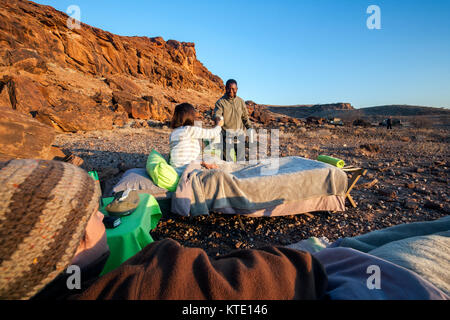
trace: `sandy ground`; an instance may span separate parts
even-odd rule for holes
[[[449,192],[449,147],[450,137],[448,129],[395,128],[389,131],[382,127],[362,128],[323,125],[309,128],[293,128],[280,131],[280,156],[299,156],[314,159],[321,153],[342,159],[349,165],[366,168],[368,172],[351,193],[359,207],[353,209],[348,202],[346,212],[316,212],[309,215],[296,215],[281,217],[249,218],[212,213],[208,216],[187,218],[171,214],[163,216],[157,228],[150,233],[154,239],[172,238],[187,246],[204,248],[210,255],[222,255],[238,248],[252,248],[268,245],[286,245],[314,236],[327,238],[330,242],[342,237],[350,237],[398,224],[419,221],[434,220],[450,213]],[[55,145],[84,159],[84,169],[98,171],[103,184],[103,189],[106,194],[118,180],[125,170],[136,167],[144,167],[148,155],[153,148],[163,154],[169,154],[169,136],[171,131],[168,127],[156,126],[144,128],[125,128],[108,131],[95,131],[83,133],[62,134],[57,137]]]

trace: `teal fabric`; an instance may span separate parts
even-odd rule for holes
[[[147,160],[146,169],[149,175],[152,179],[155,184],[160,187],[168,190],[172,192],[176,190],[179,180],[179,176],[176,170],[170,165],[167,162],[162,155],[155,150],[152,150]]]
[[[375,231],[359,236],[348,238],[343,238],[339,245],[342,247],[349,247],[364,252],[368,253],[368,252],[391,242],[412,237],[429,235],[450,230],[450,216],[445,217],[434,221],[418,222],[398,225],[384,229]]]
[[[149,244],[153,242],[150,231],[156,228],[162,215],[159,205],[155,198],[151,195],[143,193],[139,194],[140,200],[139,206],[131,215],[127,216],[121,217],[121,225],[113,229],[106,229],[107,241],[110,251],[110,255],[101,274],[105,274],[117,268],[124,262],[136,254]],[[108,215],[105,208],[114,198],[112,197],[104,199],[104,205],[101,211],[103,214]]]

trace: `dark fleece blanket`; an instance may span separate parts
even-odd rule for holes
[[[256,250],[239,250],[220,257],[210,257],[201,249],[184,247],[173,240],[163,240],[152,243],[117,269],[100,278],[81,294],[71,298],[80,299],[150,299],[195,300],[211,299],[218,300],[233,300],[316,299],[323,298],[327,285],[327,277],[323,267],[318,260],[308,253],[281,247],[267,247]]]

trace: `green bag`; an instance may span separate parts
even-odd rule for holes
[[[328,156],[324,155],[319,155],[317,159],[319,161],[333,165],[339,168],[343,168],[345,166],[345,162],[342,160]]]
[[[173,167],[169,165],[160,153],[153,149],[149,156],[147,161],[146,168],[147,172],[152,179],[155,184],[160,187],[172,192],[176,190],[179,180],[179,175]]]

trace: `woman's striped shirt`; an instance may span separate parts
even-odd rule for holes
[[[206,129],[194,126],[183,126],[175,129],[171,134],[169,139],[170,145],[170,163],[176,170],[180,174],[184,171],[185,167],[193,160],[201,160],[201,149],[199,139],[214,139],[220,137],[222,127],[218,126],[212,129]]]

